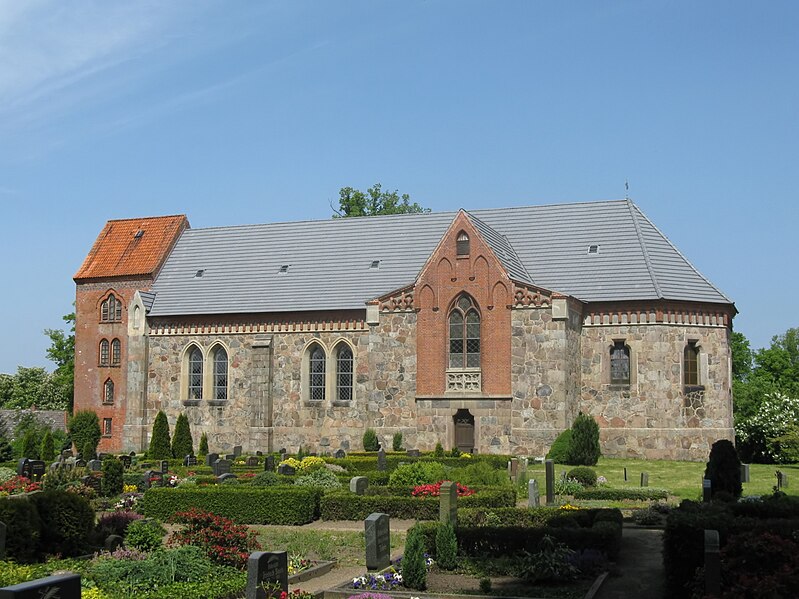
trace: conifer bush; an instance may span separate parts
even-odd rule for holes
[[[713,498],[720,492],[728,493],[738,499],[742,494],[741,471],[741,463],[734,445],[729,440],[723,439],[717,441],[712,445],[704,476],[711,481],[711,491]]]
[[[198,455],[203,457],[208,455],[209,451],[207,434],[204,431],[201,436],[198,451]]]
[[[550,459],[559,464],[569,464],[572,433],[572,429],[567,429],[560,433],[553,443],[549,451],[546,455],[546,459]]]
[[[42,440],[42,444],[40,450],[40,459],[49,462],[53,462],[55,458],[55,449],[53,436],[51,431],[47,430]]]
[[[397,452],[402,450],[403,436],[402,432],[397,432],[393,435],[392,442],[392,450]]]
[[[439,441],[436,445],[433,453],[434,457],[439,458],[443,458],[445,455],[445,453],[442,445]]]
[[[601,454],[599,442],[599,428],[594,418],[587,414],[579,413],[572,425],[572,431],[568,464],[575,465],[579,465],[592,466],[596,465]]]
[[[84,461],[93,460],[97,458],[96,449],[96,445],[91,442],[92,441],[87,441],[84,445],[82,449],[82,457]]]
[[[416,525],[409,530],[406,541],[405,548],[401,563],[401,571],[403,579],[403,583],[406,587],[417,590],[424,590],[426,586],[427,571],[426,566],[424,535],[420,527]]]
[[[112,497],[121,494],[123,490],[124,467],[121,461],[112,456],[108,456],[102,463],[102,470],[103,476],[101,480],[101,487],[102,495],[106,497]]]
[[[148,458],[155,460],[167,460],[173,457],[170,442],[170,437],[169,426],[166,415],[163,411],[159,411],[155,419],[153,426],[152,435],[148,452]]]
[[[188,419],[184,413],[179,415],[175,425],[174,434],[172,441],[172,454],[175,459],[183,459],[185,456],[194,454],[193,445],[193,440]]]
[[[367,428],[363,435],[362,441],[363,445],[365,451],[378,451],[379,445],[378,437],[374,429]]]
[[[32,460],[39,459],[39,447],[37,442],[36,433],[31,430],[24,434],[22,450],[23,454],[21,457],[28,458]]]
[[[89,410],[85,410],[76,412],[69,422],[68,426],[70,437],[77,450],[83,452],[88,442],[95,451],[101,437],[101,431],[97,414],[93,411]]]
[[[451,523],[448,521],[439,525],[436,532],[436,561],[439,567],[445,570],[454,570],[457,564],[457,541],[454,528]]]

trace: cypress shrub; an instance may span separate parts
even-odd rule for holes
[[[121,494],[123,490],[124,468],[121,461],[109,455],[102,463],[102,470],[103,476],[101,480],[101,490],[103,496],[110,497]]]
[[[402,451],[403,436],[402,432],[398,432],[393,435],[392,442],[392,451]]]
[[[194,454],[193,445],[193,441],[187,416],[182,413],[178,416],[175,427],[172,442],[172,453],[174,458],[182,460],[185,456]]]
[[[169,426],[166,415],[163,411],[159,411],[154,421],[151,439],[148,454],[148,458],[154,460],[167,460],[172,458],[172,452],[170,442],[170,437]]]
[[[427,577],[424,539],[423,532],[415,526],[409,530],[406,541],[405,548],[401,563],[401,570],[403,579],[403,583],[406,587],[417,590],[424,590],[426,587],[426,575]]]
[[[734,498],[739,498],[742,494],[741,471],[741,463],[734,445],[729,440],[723,439],[715,442],[712,446],[704,475],[705,479],[711,480],[711,490],[713,498],[720,492],[731,494]]]
[[[378,451],[379,443],[376,432],[372,428],[367,428],[363,435],[362,441],[365,451]]]
[[[549,451],[546,455],[546,459],[550,459],[559,464],[565,464],[569,463],[570,449],[571,445],[572,433],[572,429],[567,429],[560,433],[553,443]]]
[[[68,425],[70,437],[75,446],[76,450],[83,451],[88,441],[95,450],[101,437],[101,432],[98,418],[96,413],[89,410],[76,412],[70,420]]]
[[[445,454],[442,444],[438,442],[435,447],[433,455],[437,458],[442,458],[446,455]]]
[[[595,466],[601,454],[599,443],[599,428],[594,418],[586,414],[579,413],[572,426],[572,431],[568,464],[578,465]]]
[[[39,448],[36,437],[36,433],[30,429],[24,436],[22,449],[23,455],[19,457],[28,458],[32,460],[39,459]]]
[[[97,458],[96,449],[96,445],[91,442],[92,441],[87,441],[82,449],[82,458],[86,461],[93,460]]]
[[[51,431],[47,430],[43,438],[42,443],[40,450],[40,459],[49,462],[53,462],[55,459],[55,450],[53,437]]]
[[[204,431],[201,436],[199,445],[198,454],[200,456],[207,456],[209,452],[208,441],[207,435]]]
[[[436,534],[436,561],[440,568],[447,570],[454,570],[457,564],[457,541],[454,528],[451,523],[448,521],[439,525]]]

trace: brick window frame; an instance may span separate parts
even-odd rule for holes
[[[104,323],[118,322],[122,322],[122,301],[116,297],[114,293],[110,293],[101,303],[100,316],[100,321]]]
[[[99,344],[98,355],[98,365],[102,367],[106,367],[110,365],[110,345],[108,339],[102,339]]]
[[[112,418],[103,418],[102,425],[102,436],[107,438],[112,436]]]
[[[107,378],[103,384],[103,392],[102,403],[106,405],[113,405],[115,397],[115,386],[113,381],[111,378]]]

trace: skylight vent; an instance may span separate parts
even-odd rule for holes
[[[588,249],[588,253],[589,255],[594,254],[598,254],[599,252],[599,245],[589,245]]]
[[[139,229],[134,233],[134,238],[136,239],[140,239],[143,235],[145,230]]]
[[[370,265],[370,269],[378,269],[380,268],[381,260],[373,260]]]
[[[286,264],[282,265],[281,265],[278,271],[278,273],[287,273],[289,270],[290,265]]]
[[[198,269],[195,274],[194,277],[195,278],[202,278],[204,274],[205,270],[206,269]]]

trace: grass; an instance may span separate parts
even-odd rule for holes
[[[640,476],[643,471],[649,473],[649,487],[667,489],[673,495],[681,499],[700,499],[702,494],[702,479],[706,464],[699,462],[606,458],[602,457],[594,468],[598,476],[605,476],[610,487],[619,488],[635,488],[640,486]],[[789,495],[799,495],[799,464],[777,465],[750,464],[750,482],[743,484],[743,495],[763,495],[771,493],[776,483],[775,471],[780,470],[788,475],[789,487],[781,489]],[[545,490],[545,468],[543,464],[531,464],[528,468],[528,477],[538,479],[542,495]],[[556,464],[555,468],[556,476],[560,476],[562,472],[567,472],[574,466]],[[623,470],[626,466],[628,474],[628,481],[624,482]]]

